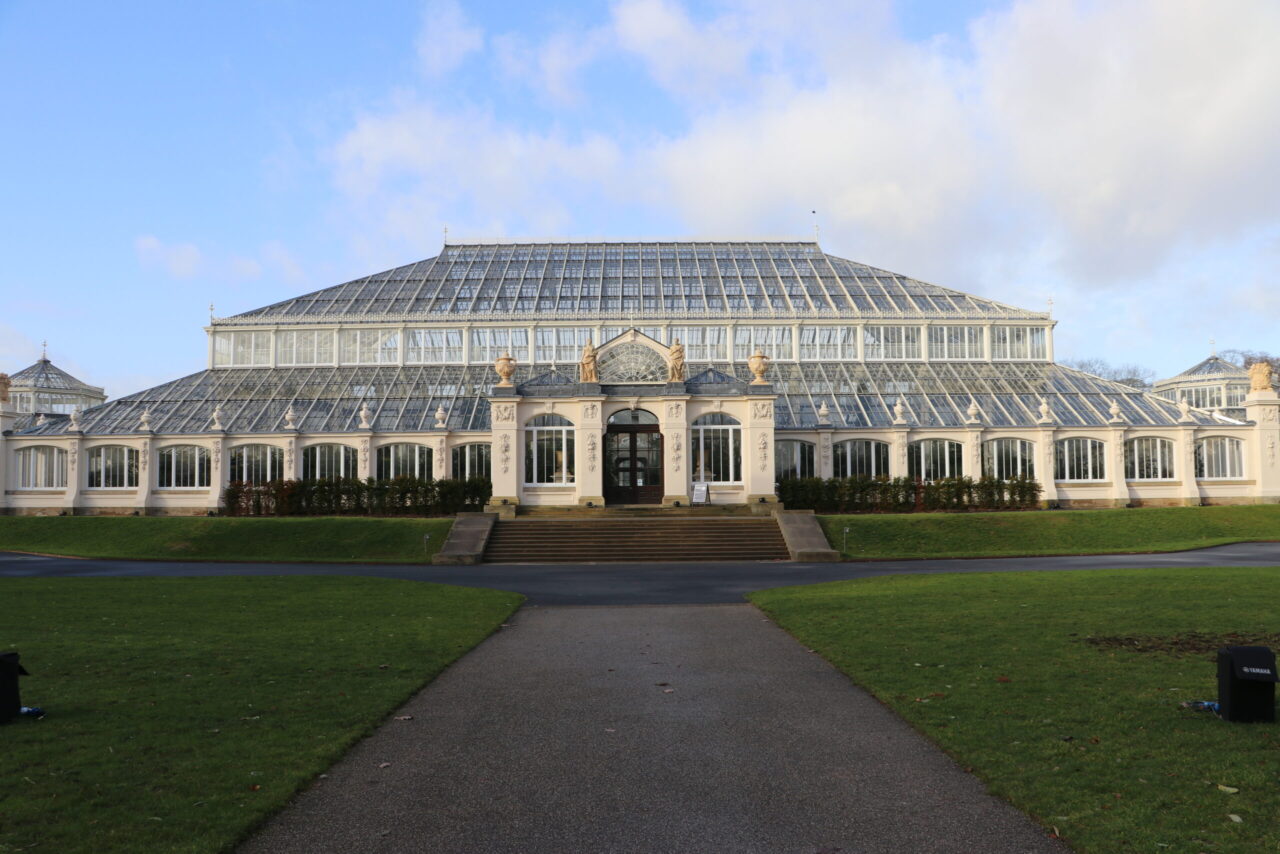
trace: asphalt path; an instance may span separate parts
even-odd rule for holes
[[[48,557],[0,552],[0,577],[171,577],[233,575],[352,575],[404,579],[517,591],[536,605],[627,605],[739,603],[748,592],[767,588],[887,575],[1007,571],[1034,571],[1213,566],[1280,566],[1280,542],[1242,543],[1176,553],[814,563],[772,562],[612,563],[576,565],[534,564],[459,566],[352,564],[231,563],[103,560]]]

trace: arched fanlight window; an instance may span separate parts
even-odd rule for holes
[[[1158,437],[1139,437],[1125,442],[1125,478],[1130,481],[1143,480],[1171,480],[1174,476],[1174,443],[1170,440]]]
[[[355,448],[335,443],[311,445],[303,450],[303,480],[317,480],[356,477],[358,456]]]
[[[63,449],[50,446],[35,446],[20,449],[15,452],[16,464],[15,488],[20,489],[44,489],[65,488],[67,484],[67,452]]]
[[[157,464],[157,487],[162,489],[171,488],[206,488],[210,486],[210,455],[207,448],[193,445],[163,447],[158,453]]]
[[[694,482],[713,483],[741,483],[741,429],[737,420],[725,413],[713,412],[696,418],[691,425],[690,450]]]
[[[491,480],[491,445],[487,443],[470,443],[463,445],[457,446],[452,449],[452,477],[460,479],[479,478]]]
[[[422,479],[431,479],[433,475],[433,452],[429,446],[412,443],[398,443],[378,447],[376,457],[376,477],[380,480],[387,480],[399,477],[412,477]]]
[[[1075,437],[1058,440],[1055,444],[1055,467],[1054,476],[1056,481],[1070,482],[1081,481],[1102,481],[1106,479],[1105,445],[1102,441],[1086,437]]]
[[[815,446],[812,442],[782,439],[775,442],[775,481],[780,481],[799,478],[815,477]]]
[[[999,438],[985,441],[982,446],[982,467],[984,476],[1002,479],[1009,479],[1018,477],[1035,478],[1035,444],[1029,441],[1015,438]]]
[[[643,409],[623,409],[612,414],[608,419],[608,424],[615,425],[651,425],[660,423],[658,419],[653,413]]]
[[[526,422],[525,467],[525,483],[530,484],[566,484],[574,482],[574,426],[571,421],[559,415],[547,414],[533,417]]]
[[[908,443],[908,477],[928,481],[963,476],[963,447],[962,443],[941,439],[925,439]]]
[[[136,449],[123,446],[100,446],[90,449],[88,456],[87,484],[88,488],[136,488],[139,484],[139,453]]]
[[[1209,437],[1197,441],[1195,449],[1195,474],[1197,478],[1208,479],[1237,479],[1244,478],[1243,441],[1232,437]]]
[[[889,476],[889,445],[884,442],[866,439],[852,439],[836,443],[833,447],[833,457],[834,473],[836,477],[873,477]]]
[[[228,479],[233,482],[237,481],[252,484],[261,484],[284,478],[284,456],[282,448],[263,444],[249,444],[235,447],[230,450]]]

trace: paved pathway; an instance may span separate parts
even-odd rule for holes
[[[733,563],[642,563],[638,564],[426,566],[420,565],[155,562],[91,560],[39,557],[0,552],[0,577],[156,576],[329,574],[399,578],[519,591],[529,597],[530,604],[702,604],[741,602],[745,593],[771,587],[893,574],[1199,566],[1280,566],[1280,542],[1236,544],[1185,552],[1157,554],[961,559],[808,564],[781,562]]]
[[[982,786],[875,700],[745,604],[721,606],[526,608],[504,629],[454,665],[396,714],[413,714],[412,721],[390,721],[355,749],[241,849],[242,854],[294,852],[736,852],[894,852],[1064,852],[1019,812],[985,793]]]

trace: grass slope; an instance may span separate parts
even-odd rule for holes
[[[1180,708],[1181,700],[1216,699],[1216,668],[1212,654],[1180,654],[1097,647],[1084,642],[1087,636],[1174,635],[1192,632],[1262,636],[1277,631],[1275,603],[1280,600],[1280,567],[903,576],[763,591],[750,597],[777,622],[887,704],[986,781],[992,791],[1053,828],[1079,851],[1251,852],[1280,850],[1280,732],[1275,725],[1225,723],[1211,714]]]
[[[22,678],[23,702],[45,708],[45,720],[22,718],[0,729],[0,851],[99,852],[213,852],[226,850],[450,663],[488,635],[523,599],[516,594],[381,579],[316,577],[242,578],[0,580],[5,613],[0,632],[0,649],[19,649],[31,676]]]
[[[1248,505],[1242,506],[945,514],[852,515],[818,517],[833,548],[841,550],[844,540],[843,528],[849,526],[847,559],[924,558],[1176,551],[1250,540],[1280,540],[1280,505]]]
[[[208,517],[56,517],[0,516],[0,549],[97,558],[218,561],[370,562],[405,563],[427,562],[443,544],[452,521],[448,519],[361,518],[344,517],[234,518]],[[430,533],[426,548],[422,537]]]

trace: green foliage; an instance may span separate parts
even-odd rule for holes
[[[1274,726],[1233,724],[1181,706],[1182,701],[1217,699],[1214,653],[1140,650],[1099,647],[1086,642],[1090,636],[1174,638],[1198,631],[1220,640],[1234,633],[1256,640],[1276,631],[1274,603],[1280,598],[1280,568],[1180,569],[904,576],[778,589],[752,594],[750,598],[807,648],[814,649],[984,780],[991,791],[1056,831],[1081,854],[1124,851],[1257,852],[1280,850],[1280,759]]]
[[[0,649],[18,649],[31,676],[22,678],[22,701],[45,709],[44,720],[23,718],[1,728],[0,771],[0,851],[94,852],[226,852],[442,670],[493,631],[523,600],[518,594],[385,579],[325,577],[232,577],[171,579],[4,579],[0,587],[7,614],[0,629]]]
[[[1152,552],[1185,550],[1242,541],[1280,540],[1280,505],[1153,508],[956,514],[944,512],[870,516],[863,511],[851,514],[818,516],[829,540],[837,550],[845,544],[844,528],[849,528],[846,557],[856,559],[881,559]],[[1001,504],[1028,507],[1039,499],[1039,484],[1028,480],[1009,480]],[[987,502],[995,501],[994,486],[973,482],[974,492],[991,489]]]
[[[222,502],[224,513],[229,516],[367,515],[382,516],[404,515],[423,516],[443,516],[482,508],[491,494],[491,482],[484,478],[434,480],[402,476],[389,480],[346,478],[311,480],[275,480],[261,484],[231,482],[224,490]]]
[[[894,478],[851,477],[847,478],[801,478],[782,480],[777,486],[779,500],[789,509],[811,509],[821,513],[885,513],[957,511],[1004,509],[1031,509],[1037,507],[1041,488],[1035,480],[1023,477],[1007,480],[984,477],[976,481],[967,477],[942,479],[928,482],[906,477]]]

